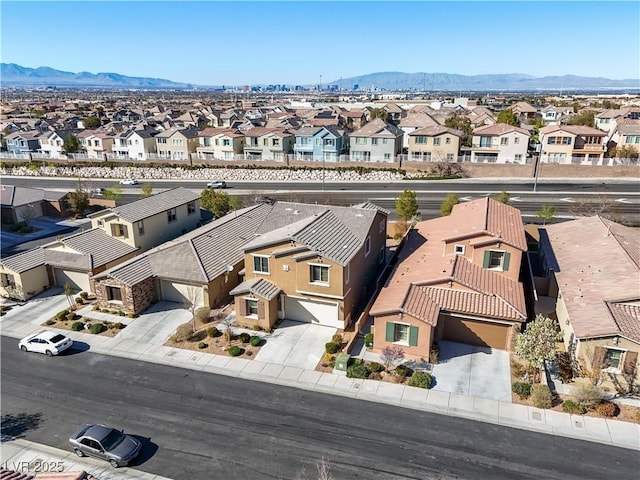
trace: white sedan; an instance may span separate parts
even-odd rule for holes
[[[58,355],[58,354],[71,347],[73,343],[72,339],[56,332],[50,331],[44,331],[30,335],[20,340],[18,345],[21,350],[25,352],[34,352],[46,354],[48,356]]]
[[[119,183],[123,185],[134,185],[138,184],[138,181],[136,179],[130,178],[121,179]]]

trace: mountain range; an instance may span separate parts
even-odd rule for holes
[[[640,79],[615,80],[598,77],[587,77],[571,75],[538,77],[524,74],[491,74],[470,76],[445,73],[424,73],[378,72],[329,82],[330,85],[337,85],[340,89],[351,90],[357,84],[360,90],[377,89],[392,91],[490,91],[583,90],[607,89],[614,90],[640,90]],[[206,86],[175,82],[165,79],[141,77],[132,77],[114,73],[65,72],[48,67],[30,68],[11,63],[0,63],[0,86],[5,87],[36,87],[40,86],[127,89],[171,89],[220,88],[212,86]]]

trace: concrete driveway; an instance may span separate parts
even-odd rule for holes
[[[433,374],[437,383],[432,389],[502,401],[511,402],[510,364],[508,352],[504,351],[445,341],[440,341],[440,359],[438,364],[433,366]]]
[[[281,324],[272,334],[268,335],[266,342],[254,359],[261,361],[312,370],[317,366],[325,351],[325,344],[330,341],[337,330],[334,328],[306,323],[284,320]]]
[[[69,303],[61,288],[55,287],[48,290],[30,299],[26,302],[22,304],[12,304],[11,310],[1,317],[3,323],[16,322],[26,324],[41,325],[47,320],[51,319],[56,313],[69,308]]]
[[[118,340],[130,340],[158,345],[163,345],[175,331],[178,326],[188,321],[192,318],[190,312],[184,308],[181,304],[172,302],[160,301],[145,311],[138,317],[134,319],[125,319],[124,321],[128,326],[117,335]]]

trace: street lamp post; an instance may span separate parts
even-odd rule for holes
[[[324,154],[323,152],[322,163],[322,191],[325,192],[325,159]]]

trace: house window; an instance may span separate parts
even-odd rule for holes
[[[384,160],[390,160],[391,158],[391,154],[387,153],[385,153],[384,156]]]
[[[427,162],[431,161],[431,152],[424,152],[423,155],[423,161],[427,161]]]
[[[168,223],[171,223],[177,220],[177,216],[176,209],[174,208],[167,211],[168,219]]]
[[[356,137],[356,144],[359,145],[366,145],[367,142],[365,137]]]
[[[183,146],[184,144],[184,140],[182,139],[173,139],[172,142],[173,145],[176,146]]]
[[[122,296],[120,287],[106,286],[106,290],[107,299],[108,301],[121,302],[122,300]]]
[[[386,145],[388,143],[388,139],[385,138],[383,139],[382,140],[383,145]]]
[[[611,349],[607,348],[605,355],[605,363],[606,367],[614,369],[620,369],[623,351],[615,349]]]
[[[195,202],[196,201],[187,203],[188,216],[189,215],[191,215],[195,213],[196,211],[196,206]]]
[[[451,139],[450,137],[446,137],[445,140],[445,144],[449,145],[451,143]]]
[[[409,344],[410,325],[406,324],[395,323],[394,325],[393,338],[393,342],[396,342],[405,344]]]
[[[165,138],[157,138],[158,143],[161,144],[165,144],[167,143],[167,139]]]
[[[256,317],[258,316],[258,303],[257,299],[245,299],[247,316]]]
[[[223,139],[222,141],[222,145],[225,146],[230,146],[231,144],[231,143],[230,139]]]
[[[322,139],[320,138],[316,138],[315,143],[316,146],[321,146],[322,142]]]
[[[516,154],[514,160],[517,162],[521,162],[522,160],[522,154]]]
[[[440,145],[441,142],[439,141],[442,139],[438,138],[434,138],[433,141],[434,146],[439,145]]]
[[[279,146],[280,144],[280,139],[276,138],[274,138],[273,141],[273,146]]]
[[[464,255],[465,253],[465,245],[455,245],[454,249],[454,253],[457,255]]]
[[[365,241],[365,256],[367,256],[370,252],[370,237],[367,237]]]
[[[416,160],[417,161],[421,160],[422,156],[422,153],[420,152],[412,152],[412,160]]]
[[[379,232],[382,233],[385,229],[385,221],[384,219],[380,221],[379,226]]]
[[[269,258],[266,256],[258,255],[254,255],[253,257],[254,269],[254,273],[269,273]]]
[[[335,146],[335,139],[326,139],[324,142],[325,146]]]
[[[515,137],[514,140],[514,144],[519,144],[519,143],[520,138],[519,137]]]
[[[640,144],[640,135],[631,135],[627,136],[624,143],[627,144]]]
[[[510,254],[504,251],[490,250],[490,251],[484,251],[483,268],[507,271],[509,267]]]
[[[418,327],[403,323],[398,323],[388,322],[386,325],[385,340],[391,343],[395,343],[408,346],[418,346]]]
[[[99,227],[103,227],[104,225],[104,221],[102,220],[98,220],[97,223]]]
[[[112,224],[112,236],[115,237],[119,237],[128,238],[128,234],[126,225],[115,223],[117,224]]]
[[[500,144],[502,146],[507,146],[509,143],[509,139],[505,137],[503,137],[502,139],[501,137]]]
[[[452,161],[454,159],[454,155],[452,153],[448,153],[447,155],[446,153],[446,160],[448,161]]]
[[[492,137],[488,136],[481,136],[479,146],[482,148],[486,148],[491,147],[492,143]]]
[[[268,146],[268,140],[269,139],[265,138],[263,140],[263,146]]]
[[[311,283],[319,283],[328,284],[329,280],[328,277],[329,271],[329,267],[325,265],[310,265],[310,273]]]
[[[348,263],[345,268],[345,284],[348,284],[350,279],[350,266]]]
[[[415,143],[418,144],[427,144],[427,137],[425,136],[416,136]]]
[[[377,146],[378,144],[378,139],[376,138],[372,138],[371,141],[372,146]]]
[[[144,226],[144,224],[142,220],[137,222],[138,230],[140,236],[144,235],[145,231]]]
[[[5,273],[2,273],[0,277],[1,279],[1,283],[3,287],[10,287],[15,286],[15,280],[13,275]]]

